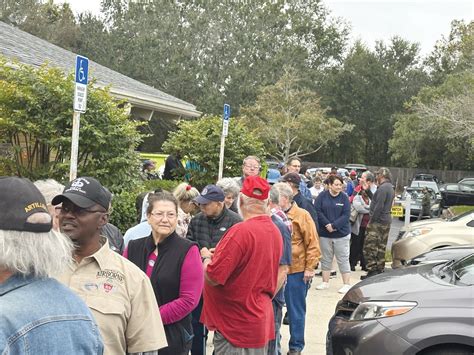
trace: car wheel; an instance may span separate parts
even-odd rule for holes
[[[451,344],[441,344],[443,345],[438,345],[424,350],[416,354],[419,355],[472,355],[474,352],[474,347],[467,346],[463,345]]]

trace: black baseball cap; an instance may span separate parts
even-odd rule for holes
[[[215,185],[212,184],[205,186],[200,195],[193,199],[193,202],[200,204],[207,204],[213,201],[217,201],[220,202],[224,201],[225,197],[225,196],[221,188]]]
[[[288,182],[292,183],[297,186],[299,186],[301,182],[301,178],[299,174],[297,173],[292,172],[284,175],[281,179],[282,182]]]
[[[66,199],[81,208],[89,208],[97,204],[98,204],[108,210],[111,200],[111,195],[109,191],[101,185],[99,181],[91,177],[79,177],[70,182],[65,188],[62,194],[54,197],[52,201],[52,205],[57,205],[61,203]]]
[[[25,231],[39,233],[49,232],[52,228],[52,219],[47,223],[36,223],[28,222],[28,218],[35,213],[45,213],[49,214],[44,197],[34,184],[30,180],[17,177],[0,177],[0,230],[6,230]]]

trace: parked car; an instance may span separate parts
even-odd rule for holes
[[[441,207],[444,208],[461,205],[474,206],[474,186],[469,185],[462,183],[448,183],[440,187],[441,201]]]
[[[428,173],[418,173],[413,177],[412,181],[433,181],[437,183],[437,184],[441,184],[442,182],[436,175]]]
[[[318,167],[316,168],[311,168],[307,169],[307,172],[313,177],[319,172],[323,173],[324,174],[329,174],[331,171],[331,167]]]
[[[410,207],[410,215],[417,218],[419,214],[422,209],[423,187],[407,187],[402,194],[395,198],[394,205],[399,205],[403,207],[404,216],[406,212],[405,207],[408,196],[410,196],[411,200]],[[440,212],[440,199],[439,197],[432,188],[428,188],[428,190],[430,197],[431,212],[429,217],[435,216],[439,216]],[[400,221],[405,217],[399,217]]]
[[[462,179],[457,183],[465,184],[470,186],[474,186],[474,177],[467,177]]]
[[[449,220],[435,219],[416,222],[411,223],[408,227],[402,229],[396,241],[392,243],[391,251],[392,257],[392,268],[397,268],[407,263],[407,261],[420,254],[438,248],[448,246],[474,245],[474,210],[472,210]]]
[[[420,264],[433,263],[447,262],[452,260],[456,261],[469,255],[474,253],[474,245],[466,245],[462,246],[443,247],[423,253],[407,261],[407,266],[420,265]]]
[[[438,198],[441,198],[439,187],[439,186],[435,181],[423,180],[413,180],[410,185],[410,187],[417,187],[419,188],[426,187],[434,191]]]
[[[349,172],[353,170],[356,171],[358,177],[360,178],[361,174],[369,169],[368,168],[366,165],[362,164],[348,164],[343,167],[349,171]]]
[[[339,302],[329,323],[327,337],[327,354],[341,355],[392,354],[416,355],[441,354],[463,354],[470,355],[474,353],[474,339],[473,335],[474,323],[474,305],[472,296],[474,291],[474,253],[457,261],[423,264],[390,271],[368,278],[352,287]]]

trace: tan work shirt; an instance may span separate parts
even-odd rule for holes
[[[91,310],[99,327],[104,344],[104,354],[112,355],[153,351],[167,346],[166,338],[154,292],[148,277],[138,267],[109,248],[108,241],[103,237],[103,246],[94,254],[85,258],[79,263],[75,263],[57,279],[67,286],[82,298]]]

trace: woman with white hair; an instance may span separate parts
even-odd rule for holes
[[[225,197],[224,201],[226,208],[238,213],[237,200],[240,191],[240,187],[234,178],[222,178],[215,184],[223,190]]]

